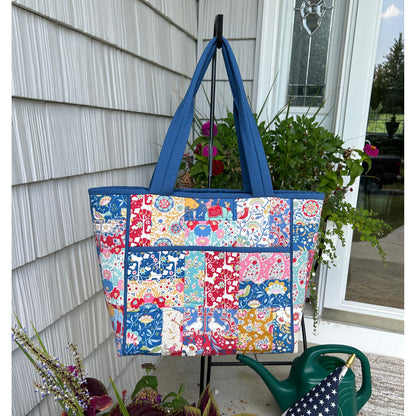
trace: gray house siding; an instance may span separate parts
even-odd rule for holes
[[[224,13],[224,34],[230,41],[238,60],[248,96],[252,99],[255,64],[258,0],[246,0],[246,7],[237,9],[237,0],[216,1],[192,0],[18,0],[12,3],[12,123],[12,308],[33,337],[30,321],[35,325],[51,352],[70,364],[67,343],[74,340],[84,358],[88,374],[109,384],[110,375],[120,389],[131,389],[142,374],[141,363],[157,360],[150,357],[116,357],[112,330],[103,298],[90,217],[87,189],[91,187],[109,185],[148,185],[168,126],[193,73],[197,56],[211,37],[214,18],[217,13]],[[51,400],[33,392],[34,370],[21,351],[12,346],[13,416],[59,414],[59,407]],[[224,67],[219,58],[217,93],[217,116],[222,115],[232,104]],[[208,115],[210,106],[199,96],[197,105]]]
[[[258,17],[261,0],[246,0],[242,2],[238,0],[199,0],[200,21],[198,41],[198,53],[200,54],[213,35],[214,22],[216,14],[223,14],[223,34],[230,43],[237,60],[246,92],[250,102],[254,102],[255,92],[253,87],[256,70],[256,55],[258,44],[257,40],[258,34]],[[226,115],[227,111],[232,111],[232,95],[228,84],[228,80],[221,53],[219,51],[217,61],[216,105],[215,110],[216,118]],[[198,92],[197,108],[208,120],[210,111],[209,103],[202,92]],[[210,65],[202,85],[209,97],[210,91],[211,67]]]

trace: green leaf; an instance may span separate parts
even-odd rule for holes
[[[208,162],[208,158],[205,156],[195,155],[195,158],[199,161],[205,164],[209,163]]]
[[[172,402],[173,407],[176,408],[181,408],[188,404],[187,400],[183,397],[176,397]]]
[[[197,163],[191,168],[190,173],[193,176],[204,172],[204,165],[200,163]]]
[[[43,351],[47,353],[47,350],[40,337],[39,334],[36,329],[32,322],[31,321],[31,325],[36,335],[36,337]]]
[[[110,376],[110,380],[116,396],[121,412],[123,416],[129,416],[129,414],[123,401],[115,386],[115,385],[111,377]]]
[[[169,392],[171,393],[166,394],[163,399],[162,402],[162,404],[166,402],[167,400],[168,399],[172,397],[176,397],[177,395],[177,393],[173,392]]]
[[[199,409],[192,406],[184,406],[184,412],[185,416],[201,416],[201,412]]]
[[[206,406],[203,411],[202,416],[221,416],[220,412],[216,403],[213,397],[211,396]]]
[[[138,381],[131,396],[132,401],[133,400],[139,391],[147,387],[152,388],[152,389],[157,391],[158,383],[157,377],[153,376],[145,375]]]
[[[352,185],[355,181],[362,173],[363,169],[361,165],[359,164],[355,164],[351,166],[350,175],[350,181],[347,186],[348,186]]]

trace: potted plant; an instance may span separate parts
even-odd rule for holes
[[[290,116],[288,106],[286,112],[280,111],[268,124],[255,115],[268,162],[274,189],[323,192],[325,196],[314,268],[313,274],[322,263],[330,266],[334,265],[336,245],[334,241],[339,240],[345,245],[345,227],[349,226],[360,233],[361,240],[369,242],[377,249],[380,256],[384,259],[385,253],[378,239],[391,229],[374,211],[353,207],[345,198],[346,194],[352,190],[352,186],[364,171],[363,164],[371,168],[370,154],[367,149],[357,149],[345,148],[342,139],[325,128],[317,120],[318,111],[312,115]],[[213,167],[218,166],[217,170],[213,169],[212,187],[242,189],[241,172],[237,151],[237,140],[232,113],[228,112],[226,117],[217,121],[214,140]],[[209,123],[202,124],[199,118],[195,116],[195,123],[201,134],[189,145],[190,153],[184,155],[181,175],[178,181],[178,187],[188,187],[203,188],[207,186],[208,172],[208,157]],[[315,286],[312,279],[311,299],[314,304],[315,315],[317,311],[314,295]]]
[[[82,358],[75,343],[70,342],[68,348],[73,353],[74,365],[65,365],[57,358],[50,355],[47,350],[34,326],[32,325],[38,344],[31,340],[17,318],[18,325],[12,328],[13,340],[23,352],[36,369],[41,381],[34,381],[37,391],[44,396],[49,395],[53,396],[63,410],[60,416],[95,416],[99,414],[105,416],[217,416],[221,415],[209,386],[204,389],[197,403],[189,404],[183,395],[185,386],[181,385],[178,392],[170,392],[163,397],[158,391],[158,382],[157,377],[149,374],[156,368],[153,364],[149,363],[141,365],[146,374],[140,378],[132,392],[129,400],[127,400],[127,389],[120,394],[110,376],[110,380],[116,396],[116,403],[110,396],[104,384],[97,379],[86,376]],[[257,416],[250,414],[240,414],[234,416]]]
[[[374,211],[354,207],[345,200],[345,195],[352,190],[351,186],[364,171],[363,162],[371,169],[370,152],[373,156],[374,149],[346,149],[341,138],[324,128],[316,119],[317,113],[311,116],[306,115],[290,116],[288,110],[284,115],[281,110],[270,123],[257,122],[268,162],[274,189],[306,191],[319,191],[325,194],[318,247],[320,254],[316,261],[332,265],[335,258],[335,247],[333,237],[340,239],[345,245],[344,226],[350,226],[361,234],[361,240],[370,242],[384,259],[385,254],[379,242],[379,237],[389,230],[389,226],[379,219]],[[232,113],[228,112],[226,117],[218,121],[214,129],[213,174],[212,187],[227,189],[241,189],[242,185],[237,146],[237,140]],[[181,174],[178,180],[178,187],[188,187],[203,188],[207,186],[208,178],[208,141],[209,123],[203,124],[197,117],[196,123],[202,133],[189,145],[190,153],[184,155]]]

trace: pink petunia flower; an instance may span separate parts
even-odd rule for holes
[[[379,149],[376,148],[376,146],[373,146],[369,144],[366,144],[364,147],[364,151],[367,155],[371,157],[375,157],[378,156],[379,152]]]
[[[209,147],[208,145],[203,148],[203,152],[202,152],[205,157],[209,157]],[[217,148],[214,145],[213,147],[213,151],[212,153],[214,158],[215,156],[218,152]]]
[[[210,122],[206,122],[206,123],[202,125],[201,132],[203,136],[208,137],[210,136]],[[218,130],[216,125],[214,122],[213,135],[216,136],[218,132]]]

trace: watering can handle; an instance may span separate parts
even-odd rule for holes
[[[307,349],[304,354],[306,354],[306,362],[315,362],[322,354],[333,353],[337,353],[356,354],[357,358],[359,358],[361,362],[362,376],[362,386],[356,394],[357,407],[357,411],[360,410],[371,396],[371,375],[369,362],[366,356],[359,350],[350,346],[338,344],[327,344],[325,345],[320,345],[313,347]]]

